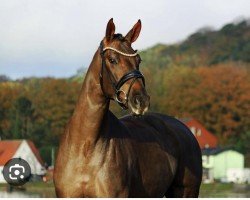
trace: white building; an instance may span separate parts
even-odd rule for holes
[[[215,148],[211,149],[203,149],[202,152],[203,177],[203,182],[208,183],[216,181],[227,182],[235,182],[233,181],[229,181],[229,178],[227,172],[231,169],[236,169],[239,171],[243,171],[244,169],[244,155],[230,148]]]
[[[31,168],[31,173],[34,175],[43,175],[47,172],[46,171],[44,167],[44,163],[39,153],[39,152],[32,141],[26,140],[4,140],[0,141],[0,183],[4,183],[6,182],[3,176],[2,171],[4,166],[10,159],[15,158],[21,158],[27,161],[29,164]]]

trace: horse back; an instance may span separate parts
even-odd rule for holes
[[[187,126],[177,119],[173,117],[157,113],[148,113],[141,117],[125,116],[119,119],[128,129],[130,134],[130,136],[139,142],[156,142],[160,145],[164,147],[164,144],[169,143],[175,144],[175,148],[180,148],[178,153],[183,153],[183,151],[198,152],[199,155],[200,149],[198,143],[196,139],[190,130]]]

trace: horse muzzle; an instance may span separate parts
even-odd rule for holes
[[[148,111],[150,104],[150,97],[146,94],[136,94],[138,95],[133,95],[129,100],[129,104],[128,104],[131,110],[133,115],[138,116],[143,115]]]

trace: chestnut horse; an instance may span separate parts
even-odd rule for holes
[[[130,45],[138,38],[141,28],[141,20],[138,21],[125,37],[120,34],[115,34],[115,26],[111,18],[107,25],[106,34],[94,56],[88,70],[73,114],[65,129],[64,135],[62,136],[56,162],[54,174],[54,181],[57,197],[183,197],[198,197],[202,174],[201,155],[199,146],[195,138],[186,126],[176,119],[162,114],[152,113],[145,114],[148,109],[150,99],[146,91],[144,77],[139,70],[140,56]],[[125,109],[129,108],[133,114],[119,119],[109,111],[109,104],[112,99]]]

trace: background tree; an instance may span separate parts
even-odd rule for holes
[[[32,102],[28,99],[25,97],[20,97],[15,100],[14,105],[10,111],[10,123],[11,121],[10,131],[9,131],[12,136],[13,139],[24,139],[24,138],[28,139],[32,138],[32,131],[34,119],[34,110],[32,106]]]

